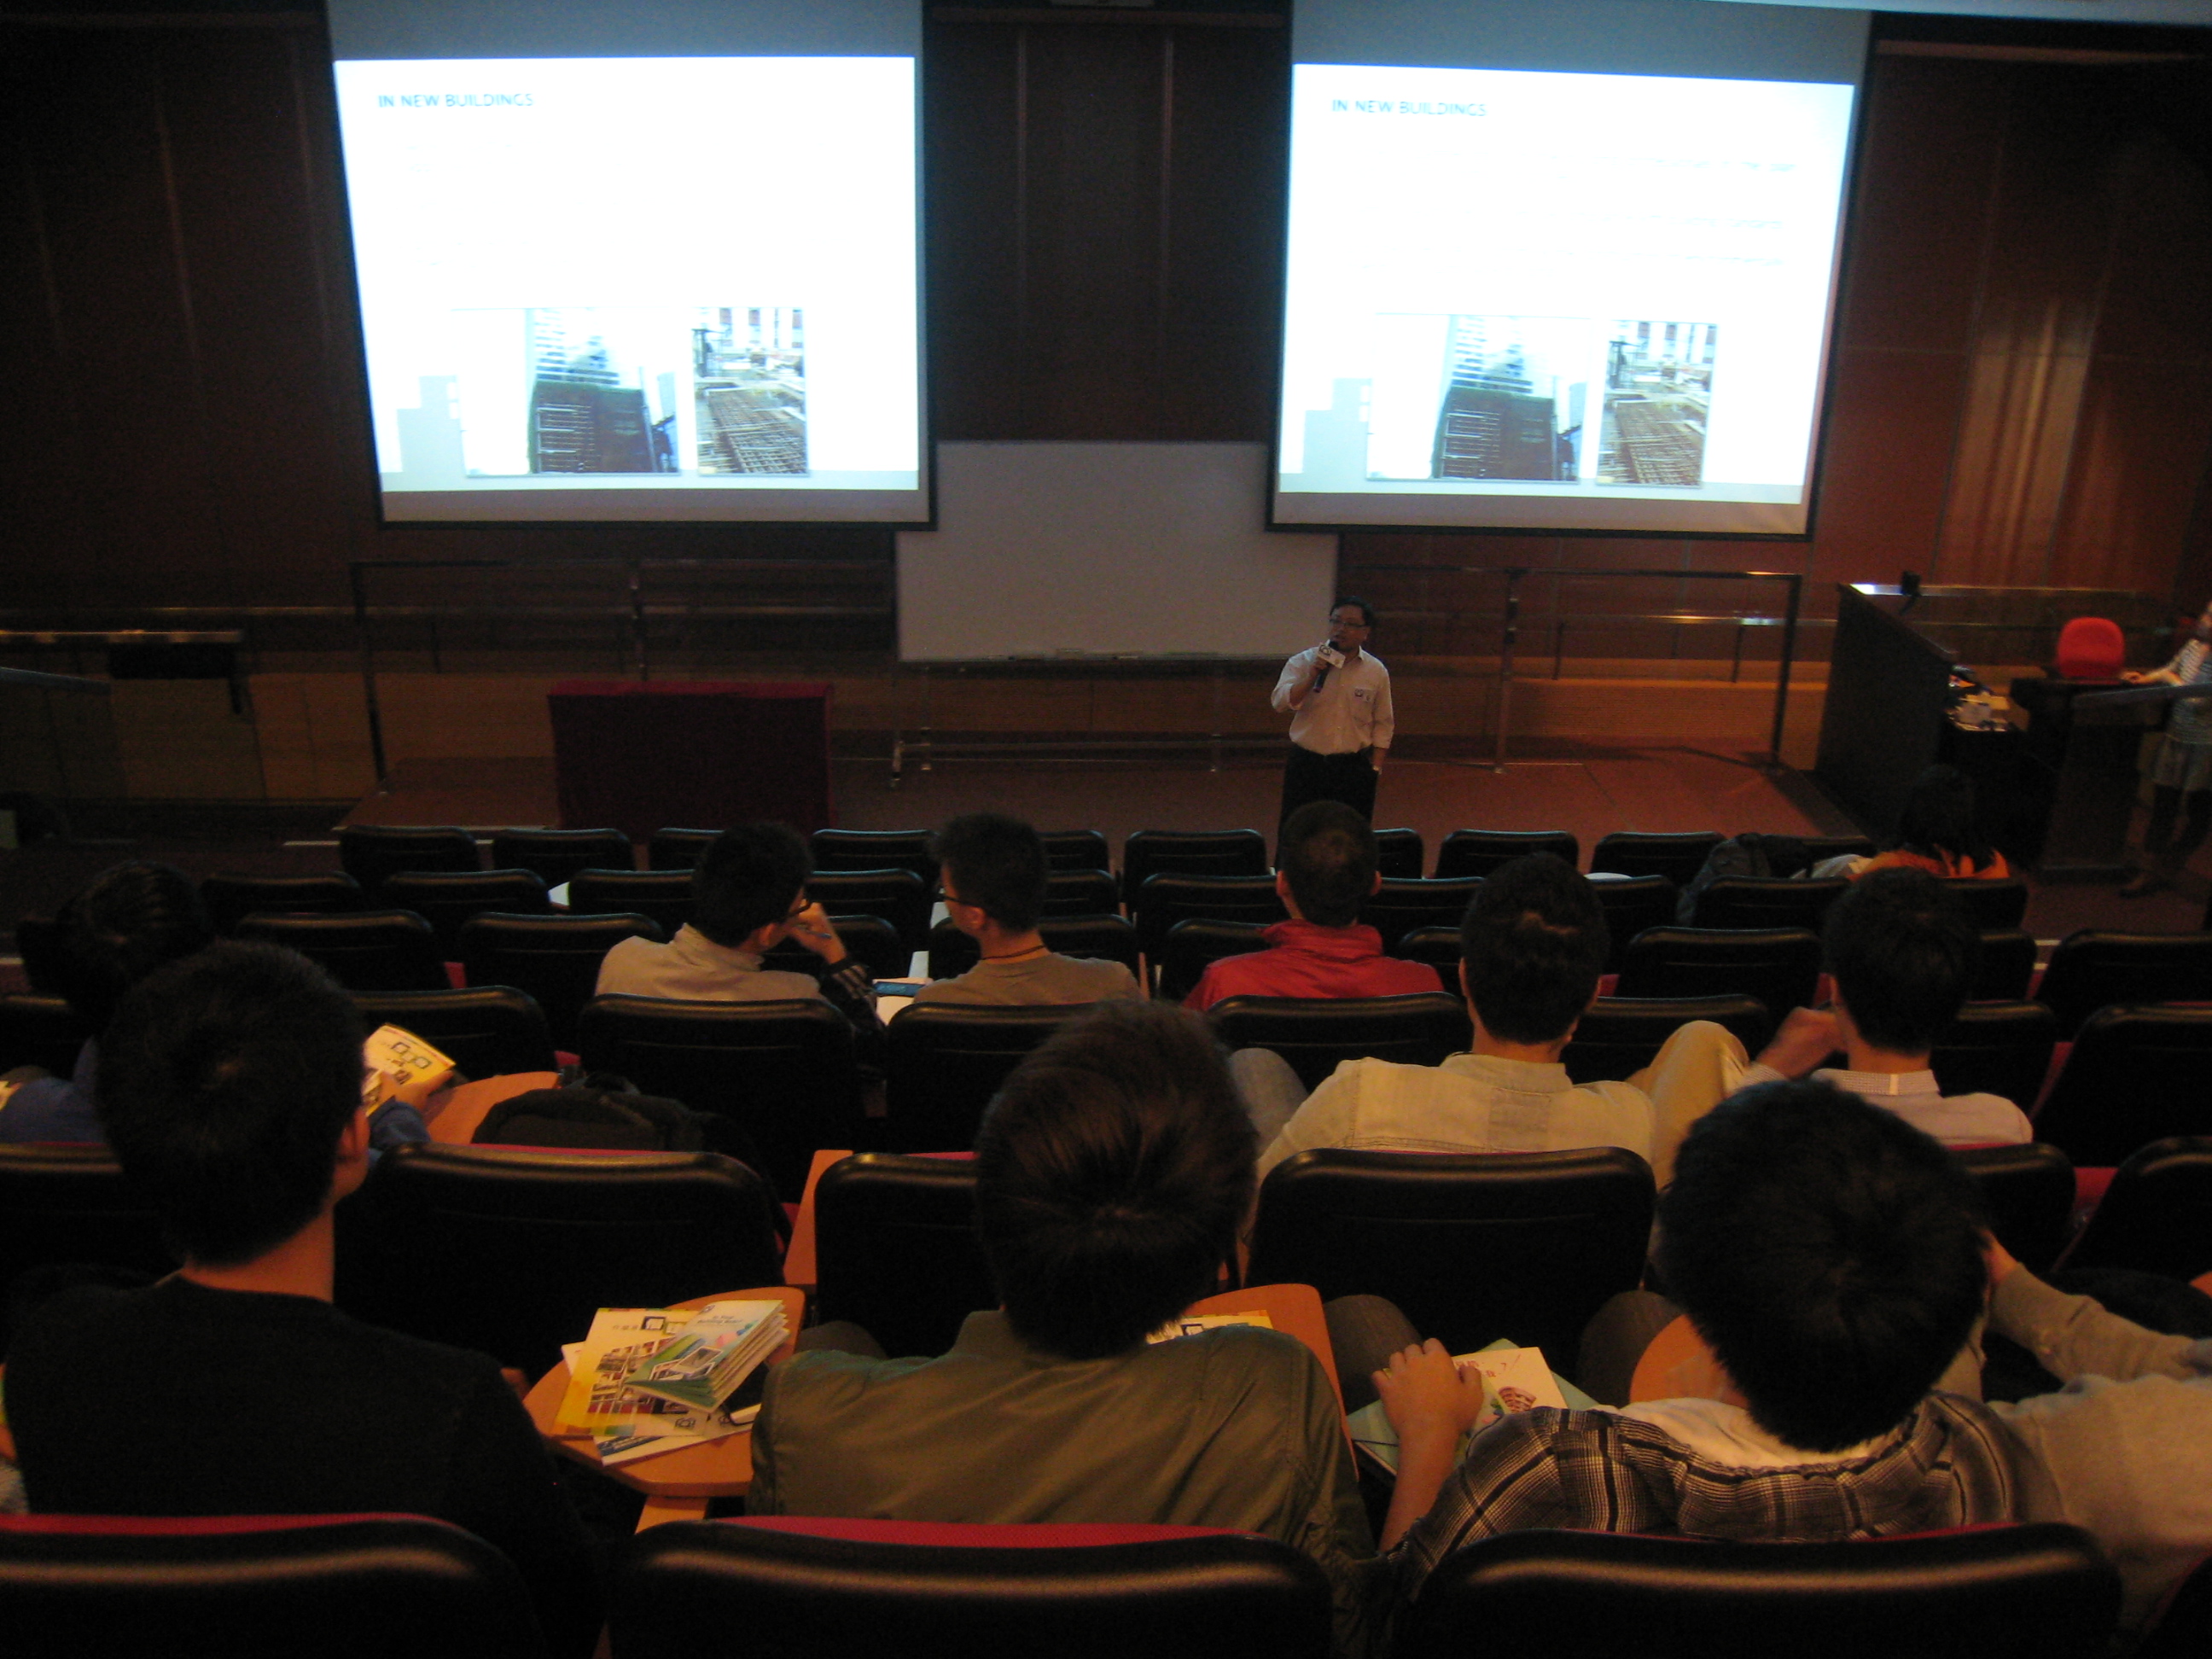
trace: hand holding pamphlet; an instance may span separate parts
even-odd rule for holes
[[[1485,1395],[1484,1409],[1469,1431],[1468,1439],[1510,1415],[1540,1407],[1589,1409],[1597,1403],[1581,1389],[1550,1371],[1539,1348],[1515,1346],[1501,1339],[1477,1352],[1453,1356],[1462,1377],[1480,1376]],[[1380,1400],[1347,1415],[1347,1425],[1355,1447],[1394,1476],[1397,1469],[1399,1437]],[[1464,1455],[1466,1441],[1462,1442],[1457,1455]]]

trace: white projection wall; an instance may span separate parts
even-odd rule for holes
[[[1289,231],[1274,523],[1802,535],[1808,522],[1865,15],[1671,0],[1616,0],[1594,28],[1582,9],[1460,8],[1453,28],[1421,27],[1439,8],[1302,5],[1293,70]],[[1311,61],[1319,51],[1365,53],[1353,61]]]
[[[1324,635],[1338,553],[1335,535],[1269,533],[1261,519],[1267,468],[1264,446],[1231,444],[944,443],[937,447],[939,527],[897,536],[900,658],[910,661],[988,659],[1256,655],[1285,657]]]
[[[926,520],[917,247],[916,20],[875,3],[825,4],[810,35],[761,21],[759,52],[715,51],[749,39],[748,8],[730,6],[708,27],[677,16],[644,32],[497,4],[462,27],[414,4],[335,0],[334,9],[380,14],[333,28],[338,103],[382,501],[387,520]],[[650,54],[590,49],[657,46]]]

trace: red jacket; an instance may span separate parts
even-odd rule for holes
[[[1445,988],[1433,967],[1382,956],[1379,931],[1364,923],[1334,928],[1293,919],[1272,925],[1264,933],[1271,949],[1224,957],[1211,964],[1183,1006],[1199,1012],[1224,999],[1240,995],[1331,999],[1357,998],[1439,992]]]

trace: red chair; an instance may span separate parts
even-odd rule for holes
[[[0,1644],[14,1659],[77,1659],[88,1655],[206,1656],[210,1659],[293,1659],[307,1651],[325,1659],[544,1659],[538,1626],[519,1574],[505,1557],[471,1533],[443,1522],[416,1516],[338,1515],[211,1517],[0,1516]]]
[[[2101,617],[2079,617],[2066,622],[2061,631],[2054,656],[2058,678],[2075,679],[2114,679],[2119,677],[2125,660],[2125,643],[2122,631],[2115,621]]]
[[[1892,1539],[1814,1544],[1718,1542],[1670,1537],[1547,1530],[1498,1534],[1454,1553],[1431,1574],[1401,1627],[1397,1659],[1537,1652],[1645,1659],[1952,1659],[1966,1654],[2004,1655],[2006,1659],[2077,1659],[2102,1651],[2118,1619],[2118,1577],[2087,1534],[2068,1525],[1974,1528]]]
[[[866,1653],[1048,1656],[1063,1659],[1324,1659],[1330,1646],[1330,1594],[1320,1569],[1303,1553],[1267,1537],[1193,1527],[1109,1524],[983,1525],[761,1516],[723,1522],[672,1522],[645,1530],[623,1545],[611,1580],[610,1626],[613,1652],[623,1659],[686,1659],[738,1650],[788,1659],[843,1659]]]

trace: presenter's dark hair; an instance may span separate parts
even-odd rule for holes
[[[330,1193],[339,1136],[361,1105],[363,1025],[351,998],[319,967],[291,951],[266,944],[224,941],[155,971],[123,998],[100,1040],[94,1103],[110,1146],[132,1185],[153,1203],[173,1245],[190,1259],[211,1267],[249,1261],[295,1234],[317,1215]]]
[[[1656,1261],[1671,1293],[1739,1387],[1756,1422],[1794,1448],[1832,1452],[1884,1433],[1901,1421],[1931,1389],[1963,1344],[1983,1305],[1987,1284],[1981,1237],[1983,1209],[1974,1181],[1945,1148],[1893,1114],[1823,1081],[1759,1084],[1730,1097],[1693,1125],[1679,1152],[1674,1181],[1660,1200]]]
[[[1609,937],[1605,916],[1588,879],[1555,855],[1544,852],[1512,860],[1493,872],[1477,890],[1461,923],[1462,961],[1468,996],[1484,1028],[1493,1036],[1518,1044],[1551,1042],[1568,1034],[1594,999],[1608,950]]]
[[[1312,801],[1297,810],[1285,823],[1279,837],[1278,862],[1301,915],[1309,921],[1329,927],[1347,927],[1357,921],[1362,903],[1373,890],[1377,866],[1376,839],[1368,819],[1354,809],[1336,801]]]
[[[933,836],[931,851],[950,878],[961,902],[981,908],[992,921],[1013,932],[1027,932],[1036,927],[1048,889],[1049,865],[1041,838],[1029,823],[1005,814],[986,811],[963,815],[949,821]]]
[[[1257,1136],[1230,1079],[1224,1056],[1202,1019],[1168,1004],[1106,1002],[1048,1041],[1018,1066],[988,1110],[975,1143],[979,1234],[1010,1324],[1027,1345],[1068,1358],[1094,1358],[1126,1351],[1215,1287],[1218,1269],[1231,1255],[1254,1190]]]
[[[110,866],[65,903],[58,916],[63,994],[95,1033],[104,1029],[123,994],[157,968],[204,949],[216,937],[198,889],[182,872],[167,864],[138,860]]]
[[[1952,766],[1938,763],[1925,768],[1914,780],[1900,812],[1895,845],[1929,857],[1970,860],[1978,868],[1992,862],[1992,851],[1976,825],[1976,794],[1972,779]]]
[[[1962,900],[1934,875],[1918,869],[1895,867],[1872,872],[1854,883],[1832,902],[1824,923],[1824,957],[1839,997],[1863,1037],[1879,1048],[1909,1055],[1925,1054],[1959,1013],[1976,979],[1981,954],[1981,936]]]
[[[811,872],[811,854],[797,831],[781,823],[758,823],[726,829],[710,844],[693,873],[691,925],[716,945],[735,947],[762,927],[783,921]]]
[[[1331,605],[1330,614],[1333,617],[1339,610],[1346,606],[1357,606],[1362,612],[1365,625],[1371,629],[1378,625],[1378,618],[1374,608],[1363,599],[1348,595],[1337,597]]]

